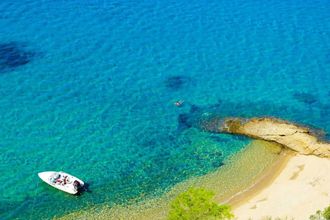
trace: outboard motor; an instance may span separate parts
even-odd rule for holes
[[[80,187],[81,189],[81,183],[80,185],[79,181],[75,180],[73,183],[73,185],[75,189],[75,190],[79,191]]]

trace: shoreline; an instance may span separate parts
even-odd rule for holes
[[[267,219],[272,218],[307,219],[318,210],[323,209],[330,204],[330,143],[320,141],[310,128],[293,123],[280,119],[267,117],[255,118],[239,118],[226,118],[216,129],[221,132],[243,135],[256,139],[261,139],[267,141],[275,142],[287,149],[295,152],[295,155],[283,161],[282,165],[273,168],[274,172],[269,171],[270,176],[266,174],[261,180],[249,189],[228,201],[234,208],[234,213],[237,219]]]
[[[224,203],[228,204],[234,209],[240,206],[248,201],[252,198],[259,194],[260,192],[270,186],[274,181],[282,172],[285,168],[289,162],[296,154],[296,153],[292,151],[287,149],[283,149],[280,156],[268,169],[264,171],[263,175],[262,175],[257,179],[256,183],[245,189],[241,191],[224,201]]]
[[[276,175],[274,179],[260,189],[258,184],[247,191],[247,197],[237,203],[233,202],[234,206],[233,211],[237,219],[247,219],[251,218],[254,220],[264,219],[266,217],[278,218],[277,217],[293,219],[307,219],[318,210],[321,210],[330,205],[330,177],[328,173],[330,169],[330,159],[326,158],[322,158],[312,155],[304,155],[296,154],[289,158],[283,169],[279,171],[279,175]]]
[[[231,205],[236,220],[247,219],[260,220],[266,217],[281,218],[307,219],[318,210],[328,206],[330,202],[330,176],[328,172],[330,168],[329,143],[320,143],[310,132],[307,128],[298,127],[281,120],[266,118],[248,120],[238,119],[229,119],[221,129],[227,133],[241,134],[258,139],[250,142],[245,148],[228,158],[224,166],[208,174],[191,178],[174,186],[158,198],[150,198],[143,202],[135,205],[109,207],[105,204],[93,207],[87,210],[80,210],[65,216],[61,219],[83,218],[106,219],[110,217],[137,219],[166,219],[169,208],[170,201],[180,193],[185,191],[190,187],[202,187],[215,192],[214,201]]]
[[[168,191],[164,193],[161,197],[154,198],[150,198],[143,202],[136,204],[125,206],[116,205],[112,207],[102,204],[97,205],[60,216],[53,219],[84,219],[88,218],[99,219],[107,219],[112,218],[127,219],[128,217],[131,219],[166,219],[170,201],[180,193],[187,190],[190,186],[201,187],[211,190],[215,192],[215,202],[223,203],[234,197],[257,183],[268,173],[272,174],[274,164],[282,164],[282,155],[285,150],[277,144],[259,140],[251,140],[251,142],[243,149],[230,157],[225,165],[210,173],[201,176],[193,177],[183,182],[177,184]],[[238,175],[231,175],[234,173]]]

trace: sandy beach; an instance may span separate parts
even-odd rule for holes
[[[235,198],[239,199],[238,193],[248,188],[255,183],[264,182],[259,180],[269,173],[269,176],[274,176],[273,170],[280,170],[279,167],[285,166],[286,155],[282,153],[281,147],[275,143],[258,140],[254,140],[242,150],[226,161],[225,165],[215,171],[202,176],[191,178],[183,182],[177,184],[166,193],[159,197],[144,200],[139,203],[126,206],[110,206],[106,204],[101,204],[97,206],[92,206],[89,208],[76,211],[63,216],[59,216],[54,219],[68,220],[75,219],[130,219],[134,220],[151,219],[166,220],[170,202],[180,193],[186,191],[190,186],[206,188],[216,193],[215,202],[224,203],[231,198]],[[247,192],[251,195],[251,191]]]
[[[282,169],[282,170],[274,179],[271,183],[267,183],[262,187],[257,185],[241,195],[242,200],[238,204],[234,205],[234,213],[237,219],[242,220],[252,219],[255,220],[263,219],[264,217],[269,216],[273,218],[277,217],[302,220],[307,219],[318,210],[321,210],[330,205],[330,177],[329,173],[330,169],[330,159],[326,158],[321,158],[316,156],[298,155],[294,155],[289,160]]]

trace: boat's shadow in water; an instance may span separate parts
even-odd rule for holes
[[[85,193],[92,193],[92,192],[89,188],[90,185],[88,183],[84,183],[84,186],[80,188],[79,189],[77,194],[74,195],[79,196],[80,196]]]

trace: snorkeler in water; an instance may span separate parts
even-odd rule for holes
[[[174,105],[177,107],[182,107],[182,106],[184,103],[184,101],[182,100],[178,100],[174,102]]]

